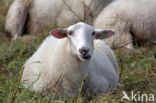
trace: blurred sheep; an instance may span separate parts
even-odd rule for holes
[[[91,24],[94,19],[107,4],[113,1],[114,0],[15,0],[11,6],[8,12],[6,20],[6,29],[13,37],[15,39],[19,36],[21,36],[24,31],[26,31],[30,33],[39,33],[46,29],[44,28],[55,27],[65,27],[80,21],[84,21]]]
[[[108,44],[114,47],[120,47],[125,46],[125,47],[130,49],[134,49],[133,42],[136,41],[142,42],[143,41],[152,41],[156,40],[156,11],[155,13],[156,7],[156,0],[118,0],[114,2],[106,7],[99,15],[96,19],[94,23],[94,26],[97,28],[113,29],[115,31],[116,35],[115,35],[110,38],[105,40]]]

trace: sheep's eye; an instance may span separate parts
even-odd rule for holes
[[[92,32],[92,36],[95,36],[96,33],[94,32]]]
[[[73,35],[73,31],[69,31],[68,33],[69,35]]]

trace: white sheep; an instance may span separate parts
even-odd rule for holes
[[[15,0],[11,6],[8,12],[6,20],[6,30],[11,33],[11,34],[15,39],[22,34],[23,34],[23,31],[27,30],[27,32],[32,33],[39,33],[49,27],[57,27],[55,26],[62,27],[66,27],[80,21],[83,21],[91,23],[94,19],[107,4],[113,1],[114,0]]]
[[[118,47],[123,46],[124,46],[130,49],[134,49],[134,48],[133,44],[134,40],[139,41],[151,41],[156,40],[156,11],[155,13],[156,7],[156,0],[117,0],[106,7],[99,15],[94,22],[94,26],[98,28],[113,29],[115,29],[114,30],[116,34],[110,38],[105,40],[105,42],[112,46]]]
[[[24,86],[32,90],[42,92],[44,91],[56,94],[62,97],[74,97],[78,96],[80,87],[82,82],[85,77],[87,78],[85,84],[85,90],[89,89],[91,91],[95,94],[106,92],[113,89],[118,83],[119,79],[117,69],[117,62],[115,56],[113,52],[103,41],[98,39],[107,38],[114,34],[114,32],[109,30],[96,29],[93,27],[84,23],[80,22],[63,29],[56,29],[51,32],[52,36],[47,37],[47,39],[43,42],[39,48],[27,62],[25,63],[22,78],[22,82]],[[96,38],[96,40],[93,39]]]

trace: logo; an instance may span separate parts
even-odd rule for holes
[[[121,99],[121,101],[127,100],[128,101],[143,101],[141,102],[145,101],[150,102],[154,102],[156,98],[155,98],[154,94],[141,94],[140,92],[134,93],[134,91],[131,91],[130,95],[129,95],[124,91],[122,92],[123,96]]]

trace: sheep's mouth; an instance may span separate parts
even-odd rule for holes
[[[82,58],[86,60],[91,58],[91,55],[81,55]]]

